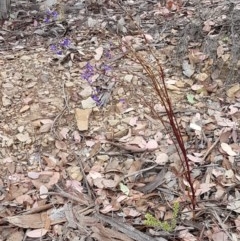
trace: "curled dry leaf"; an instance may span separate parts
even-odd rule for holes
[[[142,214],[135,209],[126,207],[127,208],[123,208],[123,210],[124,214],[128,217],[137,217],[141,215]]]
[[[221,147],[223,150],[224,151],[229,155],[232,156],[236,156],[237,154],[237,153],[233,151],[231,146],[226,143],[221,143]]]
[[[183,241],[196,241],[199,239],[192,234],[186,229],[183,229],[185,230],[180,231],[178,235],[179,238]]]
[[[71,178],[72,179],[77,181],[81,181],[83,178],[83,177],[80,167],[76,166],[71,166],[67,168],[67,172],[68,174]]]
[[[169,158],[167,154],[162,152],[158,152],[160,153],[156,153],[157,158],[156,158],[155,162],[159,165],[165,165],[168,161]]]
[[[47,234],[48,230],[43,228],[39,229],[37,229],[30,231],[27,232],[26,235],[31,238],[40,238]]]
[[[92,111],[92,109],[77,109],[79,108],[75,109],[75,117],[77,122],[77,126],[79,131],[83,131],[88,130],[89,122],[89,117]]]
[[[57,140],[56,139],[55,144],[56,148],[60,150],[67,150],[67,146],[66,146],[65,142]]]
[[[40,191],[40,195],[41,199],[46,199],[48,195],[43,195],[48,192],[48,190],[46,186],[45,185],[41,185],[39,191]]]
[[[83,193],[84,188],[83,187],[79,181],[73,180],[67,180],[66,183],[66,187],[69,188],[73,188],[71,189],[75,190],[80,193]]]
[[[65,128],[62,128],[60,132],[59,131],[59,135],[63,138],[61,139],[67,139],[68,137],[68,135],[69,129],[64,127]]]
[[[229,202],[227,206],[227,209],[231,210],[237,213],[240,213],[240,200],[234,200],[230,202]]]
[[[151,141],[150,139],[146,145],[147,150],[150,151],[154,150],[158,148],[158,143],[154,140],[152,139]]]
[[[25,195],[21,195],[16,198],[16,201],[20,204],[25,204],[23,203],[28,204],[33,204],[33,201],[31,197],[29,196],[31,195],[23,194]]]
[[[43,125],[42,125],[39,130],[41,134],[42,133],[46,133],[49,132],[52,126],[52,123],[48,123]]]
[[[73,136],[75,143],[80,143],[82,138],[81,137],[78,131],[74,131],[73,134]]]
[[[58,183],[60,177],[60,173],[58,172],[46,171],[42,171],[44,172],[40,172],[40,174],[39,179],[35,180],[32,180],[32,184],[38,189],[40,189],[41,185],[44,185],[49,189],[54,185],[57,183]]]
[[[95,50],[96,54],[94,56],[95,60],[97,60],[97,61],[101,59],[103,52],[103,47],[99,46],[101,47],[99,47],[96,49]]]
[[[28,172],[28,177],[32,179],[38,179],[40,175],[40,173],[38,172]]]

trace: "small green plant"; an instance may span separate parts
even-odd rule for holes
[[[164,221],[160,221],[156,218],[150,214],[148,212],[145,216],[144,224],[148,226],[150,226],[160,228],[165,231],[170,232],[174,231],[174,230],[176,227],[177,222],[177,218],[179,211],[179,202],[175,202],[173,205],[173,217],[170,222]]]

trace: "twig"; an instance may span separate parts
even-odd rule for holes
[[[234,241],[233,237],[232,237],[228,231],[226,229],[224,224],[218,214],[214,209],[213,212],[213,213],[215,217],[217,220],[217,222],[219,225],[223,230],[228,237],[231,241]]]
[[[146,186],[143,187],[138,189],[139,191],[145,193],[143,194],[149,193],[165,182],[165,178],[166,168],[162,168],[162,169],[158,174],[155,179],[156,180],[154,180],[146,185]]]
[[[41,194],[43,195],[58,195],[63,197],[68,198],[79,203],[85,205],[94,207],[92,206],[94,206],[93,204],[89,204],[87,201],[80,199],[77,197],[67,193],[63,191],[59,192],[49,192]]]
[[[84,178],[86,187],[87,187],[89,197],[96,199],[96,197],[94,193],[92,191],[88,183],[87,178],[85,174],[83,164],[81,160],[77,155],[77,154],[74,153],[75,157],[78,162],[80,166],[80,168]]]
[[[68,98],[65,91],[65,84],[66,80],[64,80],[62,86],[63,95],[64,99],[64,107],[62,111],[57,115],[53,121],[51,128],[51,132],[55,134],[58,138],[58,136],[55,131],[55,128],[54,128],[57,122],[58,121],[59,121],[64,114],[67,108],[69,111]]]
[[[208,150],[207,150],[202,159],[202,162],[204,162],[207,157],[214,148],[218,143],[220,141],[220,137],[219,136],[216,140]]]
[[[156,164],[150,167],[146,168],[145,168],[135,172],[125,175],[124,175],[123,179],[125,179],[131,176],[133,176],[141,174],[144,172],[154,169],[157,165],[158,167],[158,164]]]

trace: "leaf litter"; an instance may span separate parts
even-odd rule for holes
[[[231,81],[228,73],[234,74],[239,64],[234,62],[236,43],[228,35],[228,29],[224,29],[222,21],[237,21],[238,3],[233,3],[232,18],[228,20],[226,12],[231,10],[220,0],[210,4],[218,9],[218,17],[209,6],[209,1],[193,2],[168,0],[164,3],[137,1],[124,1],[122,8],[114,1],[91,2],[59,1],[40,1],[37,5],[16,3],[13,7],[11,19],[5,21],[0,40],[0,50],[3,54],[0,60],[1,72],[0,110],[1,116],[0,139],[1,143],[0,158],[1,167],[0,176],[1,238],[9,240],[22,240],[23,233],[28,241],[32,238],[58,239],[69,240],[64,233],[69,232],[73,238],[82,235],[84,241],[88,236],[96,240],[196,240],[239,240],[239,151],[239,84]],[[168,90],[187,150],[197,201],[197,213],[194,219],[189,201],[189,186],[182,174],[182,166],[168,128],[164,128],[159,120],[158,115],[167,122],[166,113],[158,101],[141,66],[133,60],[124,44],[132,44],[137,52],[154,64],[144,40],[155,48],[155,53],[163,66]],[[144,215],[150,212],[161,221],[170,220],[173,203],[177,201],[181,207],[177,219],[177,226],[172,234],[144,225]],[[136,22],[145,33],[144,37],[124,9],[130,6]],[[18,13],[17,7],[23,8],[31,14]],[[154,107],[158,116],[151,115]],[[235,24],[230,31],[237,31]],[[197,17],[200,10],[201,20]],[[196,19],[202,23],[195,24]]]

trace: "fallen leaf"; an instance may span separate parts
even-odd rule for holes
[[[23,106],[20,110],[20,113],[23,113],[30,109],[30,106],[28,105]]]
[[[221,147],[223,150],[224,151],[229,155],[232,156],[236,156],[237,154],[237,153],[233,151],[231,146],[226,143],[221,143]]]
[[[159,165],[164,165],[168,162],[169,158],[167,154],[162,152],[158,152],[160,153],[156,153],[156,158],[155,162]]]
[[[130,119],[129,124],[131,126],[136,126],[138,118],[139,117],[134,117]]]
[[[51,189],[54,184],[58,183],[60,177],[60,173],[58,172],[46,171],[42,171],[44,172],[40,172],[40,175],[38,179],[32,180],[32,184],[38,189],[40,189],[41,186],[44,185],[49,189]]]
[[[23,203],[28,204],[33,204],[33,199],[29,196],[31,195],[23,194],[25,195],[21,195],[17,197],[16,196],[16,201],[20,204],[25,204]]]
[[[48,192],[48,190],[46,186],[45,185],[41,185],[39,190],[40,192],[39,191],[40,195],[41,200],[42,199],[45,199],[49,196],[47,195],[43,195]]]
[[[122,183],[120,183],[119,186],[120,186],[120,190],[126,195],[128,196],[130,191],[128,187]]]
[[[141,215],[141,213],[136,210],[137,209],[131,208],[125,207],[127,208],[123,208],[123,211],[126,216],[131,217],[137,217]]]
[[[228,202],[227,209],[231,210],[237,213],[240,213],[240,200],[233,200],[235,201]]]
[[[71,166],[66,169],[66,170],[71,179],[78,181],[80,181],[84,178],[83,177],[80,167],[76,166]]]
[[[73,136],[75,143],[80,143],[82,138],[81,137],[78,131],[74,131],[73,134]]]
[[[81,102],[83,109],[88,109],[96,107],[96,101],[92,99],[94,98],[90,97],[86,99],[81,101]]]
[[[10,234],[10,235],[7,239],[7,241],[20,241],[24,240],[24,232],[22,231],[14,231],[14,232]]]
[[[99,46],[101,47],[99,47],[96,49],[95,50],[96,54],[94,56],[95,60],[97,61],[101,59],[103,52],[103,47]]]
[[[236,84],[229,89],[226,91],[228,92],[226,92],[228,97],[231,98],[235,97],[235,95],[240,89],[240,84],[238,83]]]
[[[188,77],[190,78],[194,73],[195,72],[194,68],[190,63],[189,65],[188,61],[183,61],[182,67],[183,69],[183,74]]]
[[[208,78],[208,75],[205,73],[200,73],[195,76],[196,80],[203,82],[204,81]]]
[[[60,150],[67,150],[67,146],[65,142],[57,140],[56,139],[55,144],[56,148]]]
[[[28,177],[32,179],[38,179],[40,175],[40,173],[38,172],[28,172]]]
[[[214,230],[212,236],[212,240],[215,241],[228,241],[229,239],[227,234],[222,230],[221,231],[218,227],[214,229],[212,230]]]
[[[194,97],[195,96],[191,94],[187,94],[187,99],[190,104],[194,104],[195,102]]]
[[[190,233],[189,232],[186,228],[185,230],[180,231],[178,235],[178,236],[181,240],[182,241],[196,241],[199,239],[192,234]]]
[[[28,237],[33,238],[40,238],[46,235],[48,231],[47,229],[42,228],[40,229],[36,229],[31,231],[27,231],[26,234]]]
[[[42,133],[46,133],[49,132],[52,126],[52,123],[48,123],[43,125],[42,125],[39,130],[41,134]]]
[[[28,133],[26,132],[27,133],[22,134],[24,133],[20,133],[16,135],[17,139],[22,142],[25,142],[29,144],[31,143],[31,139]]]
[[[128,178],[132,183],[135,179],[135,175],[131,175],[131,174],[137,172],[135,171],[139,171],[141,168],[143,163],[141,161],[137,160],[135,161],[133,161],[128,171],[128,175],[130,175]]]
[[[204,183],[200,184],[199,188],[196,190],[195,195],[198,196],[203,194],[211,190],[212,186],[213,187],[217,185],[213,183]]]
[[[151,139],[151,140],[148,141],[145,147],[148,149],[146,150],[152,151],[158,148],[158,144],[156,140]]]
[[[217,55],[219,59],[224,53],[224,51],[225,51],[223,46],[221,45],[219,47],[218,45],[217,51]]]
[[[67,139],[68,137],[68,135],[69,129],[65,127],[64,128],[63,127],[59,133],[60,135],[63,139]]]
[[[77,122],[77,126],[79,131],[83,131],[88,130],[89,122],[89,117],[92,111],[92,109],[77,109],[79,108],[75,109],[75,117]]]

